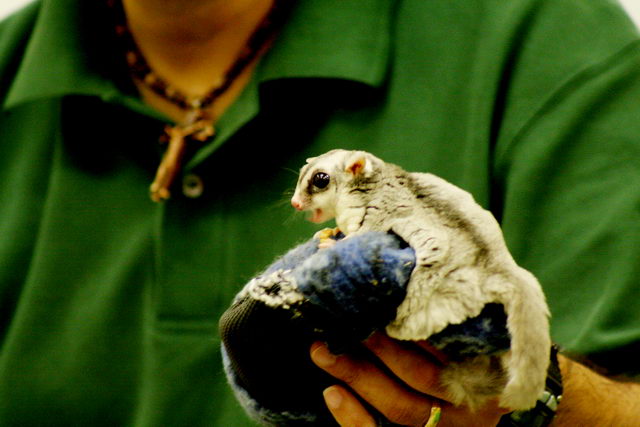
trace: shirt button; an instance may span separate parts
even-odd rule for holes
[[[197,198],[201,196],[204,190],[204,184],[202,179],[198,175],[192,174],[187,174],[183,179],[182,191],[184,195],[189,198]]]

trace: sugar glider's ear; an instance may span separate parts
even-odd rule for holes
[[[366,152],[356,151],[348,157],[346,163],[345,172],[355,177],[360,176],[365,176],[369,174],[372,170],[372,164],[371,159],[369,159]]]

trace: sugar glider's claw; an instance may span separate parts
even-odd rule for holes
[[[341,233],[340,229],[337,227],[333,228],[325,228],[315,233],[313,237],[319,240],[318,249],[326,248],[331,247],[338,241],[334,237]]]

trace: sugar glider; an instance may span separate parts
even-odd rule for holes
[[[318,157],[310,158],[302,168],[291,203],[298,210],[311,212],[310,220],[319,223],[335,218],[338,229],[347,236],[368,231],[391,231],[408,243],[416,253],[416,264],[408,284],[406,297],[397,310],[397,317],[385,328],[388,335],[399,340],[423,340],[452,324],[477,316],[487,303],[499,303],[503,305],[507,318],[507,327],[511,339],[509,351],[498,356],[480,356],[447,365],[440,378],[455,404],[466,404],[473,408],[483,405],[488,399],[499,395],[501,406],[515,410],[530,409],[544,390],[551,343],[549,333],[549,312],[539,283],[531,273],[517,265],[507,249],[500,227],[491,213],[477,204],[470,193],[432,174],[407,172],[364,151],[332,150]]]

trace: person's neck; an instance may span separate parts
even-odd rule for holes
[[[139,48],[153,70],[185,93],[192,95],[201,95],[210,89],[236,59],[239,53],[245,46],[246,41],[263,19],[271,7],[274,0],[123,0],[129,27]]]

